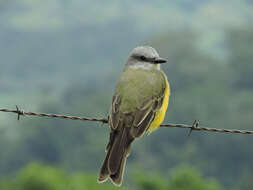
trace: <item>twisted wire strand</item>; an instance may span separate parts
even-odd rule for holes
[[[75,116],[71,116],[59,114],[38,113],[34,112],[26,112],[22,110],[18,110],[20,109],[16,106],[16,110],[6,109],[4,109],[0,108],[0,112],[6,112],[18,114],[18,121],[21,115],[25,116],[25,115],[41,117],[59,118],[64,119],[79,120],[86,121],[93,121],[105,123],[108,123],[108,119],[102,118],[82,117]],[[228,129],[222,129],[203,127],[199,127],[195,120],[193,125],[179,124],[174,124],[170,123],[166,124],[161,124],[160,127],[167,127],[182,128],[186,128],[190,129],[190,133],[192,130],[201,131],[207,131],[212,132],[227,133],[246,134],[253,134],[253,131],[248,130]]]

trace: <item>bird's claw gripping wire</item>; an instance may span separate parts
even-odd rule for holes
[[[17,120],[20,120],[20,115],[24,116],[25,114],[24,115],[24,110],[20,110],[18,106],[16,104],[16,112],[18,116],[17,115]]]
[[[196,129],[197,128],[199,124],[199,120],[194,120],[194,121],[190,130],[188,134],[188,138],[191,134],[192,130]]]

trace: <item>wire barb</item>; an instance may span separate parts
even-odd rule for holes
[[[25,114],[24,115],[24,110],[20,110],[18,106],[16,105],[17,121],[18,120],[20,120],[20,115],[24,116]]]
[[[7,112],[19,114],[17,119],[19,120],[21,115],[23,116],[27,115],[41,117],[46,117],[55,118],[68,119],[86,121],[91,121],[102,122],[102,124],[108,123],[108,118],[97,118],[85,117],[71,116],[56,114],[41,113],[29,112],[25,112],[24,110],[20,110],[17,105],[16,108],[16,110],[13,110],[0,108],[0,112]],[[253,131],[248,130],[228,129],[222,129],[203,127],[199,127],[199,121],[197,120],[195,120],[192,125],[178,124],[174,124],[170,123],[166,124],[161,124],[160,127],[171,127],[182,128],[186,128],[190,129],[188,136],[191,134],[192,130],[201,131],[216,132],[223,133],[227,133],[246,134],[253,134]]]
[[[188,136],[189,138],[191,134],[193,130],[194,130],[198,127],[199,123],[199,120],[194,120],[194,121],[190,130],[188,134]]]

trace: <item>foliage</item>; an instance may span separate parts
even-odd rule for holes
[[[140,190],[158,190],[156,189],[163,190],[186,190],[184,189],[191,190],[220,190],[222,189],[218,181],[212,178],[206,178],[204,177],[196,170],[187,166],[179,166],[171,171],[169,176],[162,176],[154,172],[148,174],[143,172],[138,171],[135,176],[136,176],[135,180]]]
[[[97,176],[91,173],[77,172],[71,173],[73,174],[68,174],[63,170],[59,168],[41,164],[35,163],[31,163],[16,173],[14,179],[8,178],[0,180],[0,189],[17,190],[86,190],[97,190],[101,189],[108,190],[118,189],[118,187],[114,187],[113,185],[108,183],[99,184],[95,181]],[[136,171],[132,180],[133,188],[140,190],[181,190],[185,189],[194,190],[221,190],[221,188],[217,181],[202,177],[197,171],[187,167],[179,167],[171,172],[171,177],[167,176],[162,176],[156,173],[150,173],[148,174],[143,171]],[[124,184],[119,189],[125,190],[131,188]]]
[[[103,189],[105,190],[118,189],[109,184],[98,184],[96,181],[96,176],[92,174],[86,173],[76,173],[69,175],[63,170],[59,168],[40,164],[36,163],[32,163],[23,168],[14,175],[16,176],[14,180],[8,179],[2,180],[0,183],[0,187],[4,188],[5,186],[9,190],[49,190],[86,190],[84,189],[92,190],[96,190]],[[120,188],[123,189],[125,188]]]
[[[186,190],[184,189],[191,190],[204,190],[202,189],[209,190],[220,190],[222,189],[218,182],[214,179],[206,179],[197,171],[191,168],[187,167],[180,167],[171,172],[173,174],[169,183],[169,189],[174,190]]]

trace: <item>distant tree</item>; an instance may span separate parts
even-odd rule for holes
[[[205,178],[197,171],[191,168],[187,167],[179,167],[173,171],[169,182],[169,190],[215,190],[220,190],[222,189],[218,182],[214,179]]]
[[[139,171],[135,173],[135,178],[134,180],[137,185],[138,189],[141,190],[164,190],[168,189],[168,182],[165,177],[158,174],[154,172],[152,172],[148,174],[142,171],[143,172]]]
[[[5,189],[12,190],[113,190],[118,188],[110,184],[97,184],[97,176],[93,174],[81,173],[76,173],[69,175],[63,170],[59,168],[40,164],[36,163],[33,163],[28,165],[23,169],[19,171],[16,175],[16,179],[12,181],[10,180],[0,183],[0,187],[9,187]],[[123,190],[126,188],[122,187],[121,189]]]
[[[239,180],[236,190],[252,190],[253,188],[253,183],[252,178],[253,180],[253,174],[251,173],[252,174],[248,173],[250,174],[245,175],[240,179]]]
[[[162,176],[153,172],[147,174],[143,172],[136,173],[136,177],[135,178],[137,186],[138,184],[138,189],[143,190],[222,190],[221,186],[219,184],[215,179],[205,178],[197,171],[189,167],[183,166],[184,167],[179,167],[175,169],[171,172],[171,177],[167,176],[167,180],[166,181],[166,176]]]
[[[65,172],[60,169],[35,163],[31,164],[28,165],[28,166],[21,170],[17,173],[17,177],[15,183],[16,189],[23,190],[56,190],[65,189],[69,186],[70,181],[68,177]]]
[[[234,74],[233,79],[234,77],[233,84],[236,88],[244,88],[253,89],[253,85],[252,81],[253,77],[253,56],[252,52],[253,46],[253,27],[248,27],[246,26],[239,29],[229,29],[227,33],[227,37],[226,41],[228,50],[229,60],[229,64],[231,64]]]

